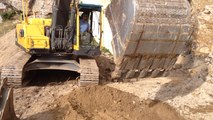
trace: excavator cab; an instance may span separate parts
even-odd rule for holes
[[[77,0],[54,0],[52,19],[34,18],[30,18],[26,17],[22,23],[17,25],[17,44],[23,48],[31,54],[70,54],[78,56],[88,56],[92,57],[97,56],[101,54],[100,50],[102,45],[103,37],[103,18],[102,20],[103,14],[102,5],[88,4],[81,3]],[[88,31],[81,33],[81,25],[80,23],[82,19],[81,15],[84,13],[87,13],[88,17]],[[25,16],[28,14],[26,12]]]
[[[76,17],[77,26],[76,29],[77,30],[76,34],[77,38],[76,36],[75,44],[79,42],[79,47],[75,47],[78,48],[78,49],[74,51],[74,54],[84,56],[96,56],[101,54],[101,52],[100,50],[102,45],[103,37],[102,39],[103,29],[103,18],[102,20],[103,14],[102,7],[101,5],[87,4],[79,3],[78,5]],[[88,27],[86,31],[81,30],[87,23]],[[86,15],[87,19],[85,22],[84,17],[83,19],[84,15]],[[80,25],[84,23],[87,22],[86,24],[82,25]]]

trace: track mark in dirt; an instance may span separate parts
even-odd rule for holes
[[[141,100],[137,97],[129,93],[123,92],[113,88],[104,86],[98,86],[94,87],[90,87],[77,89],[73,91],[70,95],[59,98],[58,101],[57,106],[61,106],[44,114],[53,114],[56,120],[62,119],[67,120],[74,120],[78,119],[87,120],[142,120],[140,119],[147,120],[182,120],[178,113],[170,106],[159,101]],[[37,116],[35,114],[34,118]],[[41,112],[40,116],[42,115]]]

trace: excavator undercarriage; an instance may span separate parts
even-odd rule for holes
[[[32,56],[30,59],[23,67],[19,66],[6,66],[2,67],[1,79],[7,79],[8,83],[8,86],[15,87],[19,87],[27,85],[32,79],[33,76],[34,78],[37,74],[38,76],[37,71],[45,70],[48,71],[52,71],[57,70],[75,72],[80,74],[78,81],[78,85],[82,87],[92,85],[98,85],[99,83],[99,70],[95,59],[83,58],[74,59],[69,56],[52,57],[48,56],[43,57],[39,56]]]

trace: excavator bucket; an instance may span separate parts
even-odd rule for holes
[[[7,79],[3,79],[2,81],[1,79],[0,92],[0,120],[19,120],[16,116],[15,114],[13,100],[13,90],[12,88],[8,88],[7,85]]]
[[[159,73],[170,70],[176,62],[178,56],[183,53],[188,51],[193,30],[191,22],[191,10],[189,2],[185,0],[125,0],[112,0],[106,12],[107,18],[108,18],[113,35],[112,45],[114,53],[114,57],[116,65],[115,77],[120,78],[120,77],[126,79],[131,78],[156,77]]]

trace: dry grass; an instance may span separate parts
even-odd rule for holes
[[[0,23],[0,37],[4,35],[10,31],[14,29],[17,23],[18,16],[16,16],[10,20],[8,20],[2,23]]]

